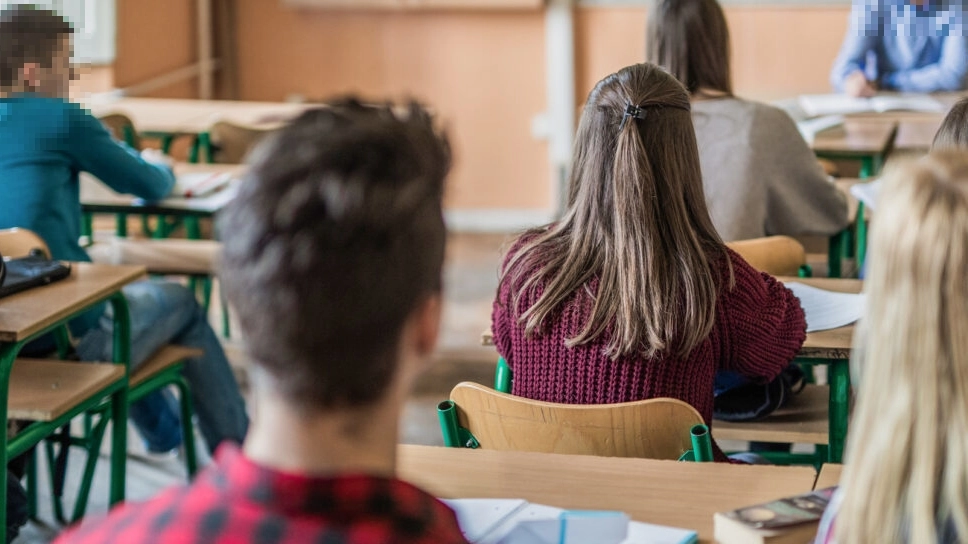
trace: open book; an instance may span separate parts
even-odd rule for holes
[[[812,144],[817,135],[822,132],[841,127],[844,122],[844,117],[840,115],[829,115],[811,119],[801,120],[796,122],[798,129],[805,141]]]
[[[171,194],[172,197],[189,198],[204,197],[221,190],[225,188],[233,181],[234,177],[231,173],[223,172],[216,172],[214,173],[194,173],[178,175]]]
[[[799,544],[812,541],[824,511],[831,499],[836,488],[827,488],[758,505],[750,506],[729,512],[714,514],[715,540],[721,544]]]
[[[471,544],[586,544],[592,542],[599,544],[692,544],[698,541],[697,533],[693,531],[629,521],[628,516],[621,512],[599,511],[571,511],[558,508],[530,503],[521,499],[454,499],[444,501],[455,513],[463,534]]]
[[[784,283],[799,300],[804,312],[807,324],[807,332],[812,332],[838,328],[854,323],[862,317],[865,305],[865,294],[844,293],[829,291],[796,282]]]
[[[851,97],[841,94],[824,94],[820,95],[800,95],[799,100],[799,105],[808,116],[812,117],[830,115],[843,115],[855,113],[882,113],[890,111],[906,111],[944,113],[944,107],[942,103],[926,94],[916,94],[880,95],[870,98],[859,98]]]

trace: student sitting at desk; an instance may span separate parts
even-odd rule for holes
[[[968,31],[965,26],[965,0],[854,0],[847,35],[831,71],[831,83],[836,90],[857,97],[871,97],[880,89],[905,92],[924,92],[955,91],[965,89],[968,82]]]
[[[398,115],[389,107],[368,107],[355,102],[335,102],[328,108],[307,112],[255,150],[246,182],[221,219],[221,231],[226,234],[221,274],[229,300],[240,316],[252,378],[253,424],[242,450],[227,444],[219,450],[215,463],[189,486],[170,489],[149,503],[120,506],[102,522],[85,523],[58,544],[162,542],[234,543],[465,544],[453,512],[434,497],[394,477],[399,419],[410,389],[428,366],[439,328],[445,232],[441,206],[450,157],[448,143],[435,132],[429,113],[415,105]]]
[[[833,235],[849,224],[846,198],[829,179],[789,115],[777,108],[733,96],[730,72],[729,35],[725,16],[716,0],[660,0],[650,13],[647,34],[647,54],[649,61],[664,67],[684,84],[690,94],[693,121],[698,142],[706,200],[713,223],[720,235],[726,242],[774,235]]]
[[[774,278],[758,272],[724,245],[711,222],[703,194],[698,152],[687,92],[671,75],[653,64],[630,65],[598,83],[582,110],[569,189],[569,207],[560,222],[531,230],[520,237],[506,255],[492,317],[494,343],[513,371],[512,394],[538,400],[574,404],[604,404],[664,397],[678,398],[694,406],[708,424],[712,424],[714,383],[718,370],[732,371],[763,384],[777,377],[789,364],[805,340],[805,316],[795,296]],[[726,455],[714,444],[715,460],[726,461]]]
[[[871,268],[865,283],[867,302],[863,321],[866,335],[858,337],[852,369],[860,384],[848,440],[840,490],[835,494],[820,529],[817,543],[968,543],[968,333],[968,154],[945,150],[890,171],[884,177],[884,188],[873,223],[870,251]]]
[[[131,149],[113,141],[95,117],[67,98],[71,72],[71,24],[54,12],[27,6],[16,6],[0,11],[0,150],[0,228],[21,227],[34,231],[45,240],[55,260],[90,261],[79,243],[81,216],[78,173],[87,170],[117,191],[153,200],[168,195],[175,181],[168,165],[150,164]],[[177,284],[144,280],[123,289],[130,310],[133,369],[142,363],[159,348],[170,343],[201,348],[205,355],[186,364],[185,369],[201,431],[211,451],[223,440],[242,441],[248,425],[243,399],[219,342],[191,291]],[[165,390],[132,404],[130,415],[152,451],[165,452],[178,447],[181,441],[177,404],[172,393]],[[77,341],[76,353],[83,360],[111,361],[112,349],[111,321],[102,307],[70,323]]]

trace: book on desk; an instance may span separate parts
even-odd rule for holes
[[[714,529],[716,542],[723,544],[805,544],[813,541],[824,512],[836,488],[829,488],[739,509],[714,515]]]
[[[883,113],[895,111],[905,111],[935,113],[944,113],[945,107],[941,102],[927,94],[899,94],[879,95],[869,98],[852,97],[842,94],[816,94],[812,95],[801,95],[798,100],[798,105],[808,117],[870,113]]]
[[[235,178],[232,173],[224,172],[217,172],[207,173],[204,172],[200,173],[189,173],[178,175],[174,186],[171,193],[171,197],[180,198],[198,198],[207,196],[224,189],[230,185]]]

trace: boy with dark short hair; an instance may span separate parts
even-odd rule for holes
[[[120,506],[102,522],[85,524],[57,542],[68,544],[157,541],[178,542],[291,544],[296,543],[465,543],[452,511],[432,496],[394,477],[399,417],[412,385],[428,363],[439,329],[445,232],[441,206],[444,180],[449,169],[450,153],[446,140],[437,134],[427,112],[414,104],[398,115],[389,107],[366,107],[353,100],[308,112],[257,148],[239,194],[219,220],[225,240],[221,274],[226,293],[240,320],[245,337],[252,387],[253,423],[242,450],[226,444],[218,452],[215,463],[191,485],[169,490],[146,504]]]

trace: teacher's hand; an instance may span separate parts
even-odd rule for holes
[[[871,83],[861,71],[856,71],[847,76],[844,83],[844,88],[847,95],[854,97],[871,97],[875,95],[877,90],[875,85]]]

